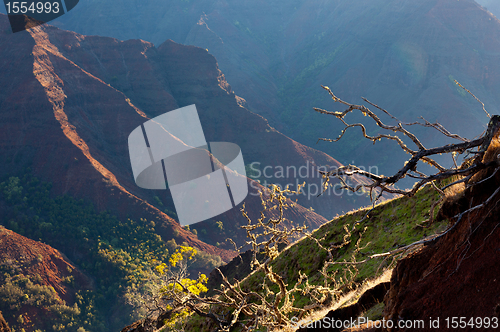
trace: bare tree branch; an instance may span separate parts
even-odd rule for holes
[[[438,123],[432,123],[422,118],[425,123],[417,122],[404,124],[386,110],[364,98],[364,101],[382,111],[387,115],[399,123],[393,126],[383,123],[378,116],[366,107],[349,103],[339,98],[327,87],[323,86],[335,102],[347,106],[346,110],[342,112],[333,112],[315,108],[318,113],[336,116],[345,126],[337,139],[322,138],[323,141],[336,142],[340,140],[349,128],[360,127],[363,136],[374,143],[379,140],[384,139],[395,141],[405,153],[409,153],[411,157],[400,170],[391,176],[373,174],[353,165],[343,166],[328,172],[321,171],[323,178],[323,193],[327,190],[330,178],[336,178],[340,180],[343,187],[354,192],[363,189],[376,190],[379,195],[385,192],[412,197],[418,189],[427,183],[447,179],[453,176],[466,177],[466,180],[461,179],[443,188],[444,189],[461,182],[465,182],[478,172],[488,167],[495,166],[495,162],[483,164],[482,158],[494,135],[500,127],[500,116],[495,115],[491,118],[485,135],[475,140],[468,140],[458,135],[451,133]],[[404,126],[417,125],[436,129],[445,136],[462,141],[461,143],[449,144],[438,147],[427,149],[414,134],[406,129]],[[393,134],[382,133],[374,136],[369,136],[364,125],[360,123],[349,124],[345,121],[345,116],[355,111],[359,111],[370,119],[374,121],[377,126],[386,132],[392,132]],[[431,157],[442,154],[451,154],[454,161],[455,167],[446,169]],[[371,184],[359,184],[353,187],[348,185],[343,177],[349,176],[360,175],[370,180]],[[462,154],[466,152],[476,154],[470,163],[459,168],[456,163],[455,154]],[[411,177],[418,180],[411,189],[402,190],[393,186],[404,177]],[[434,174],[427,175],[417,170],[418,162],[428,163],[438,171]],[[396,134],[402,134],[410,139],[417,149],[412,149]],[[472,151],[475,147],[478,151]]]
[[[467,92],[479,102],[482,106],[483,111],[485,112],[489,119],[490,118],[491,118],[490,114],[486,111],[484,103],[477,98],[473,93],[466,88],[461,85],[457,80],[454,80],[457,85],[458,85]]]

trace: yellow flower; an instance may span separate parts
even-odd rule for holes
[[[163,263],[155,267],[156,272],[162,275],[163,273],[164,275],[164,271],[167,267],[165,263]]]

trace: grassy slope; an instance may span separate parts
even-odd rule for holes
[[[353,244],[359,237],[359,232],[366,226],[366,231],[362,237],[361,244],[362,248],[366,246],[361,252],[361,260],[372,254],[385,252],[409,244],[426,236],[433,234],[445,226],[437,223],[427,229],[416,226],[429,217],[429,208],[437,197],[437,193],[427,187],[417,193],[416,197],[410,198],[403,197],[379,204],[371,213],[368,220],[356,226],[356,230],[353,234],[353,240],[350,245],[343,248],[333,253],[336,261],[349,260],[354,248]],[[290,288],[299,277],[299,271],[306,274],[311,282],[319,282],[323,280],[319,272],[328,254],[316,245],[315,241],[308,239],[303,239],[282,252],[273,264],[273,270],[286,277],[286,281]],[[350,229],[353,223],[363,218],[368,209],[364,208],[351,212],[339,217],[324,225],[313,233],[313,237],[320,239],[320,243],[326,247],[332,244],[340,244],[345,234],[344,225],[348,225]],[[371,260],[360,267],[359,275],[355,280],[360,281],[373,277],[381,261]],[[249,276],[242,282],[244,286],[252,288],[261,284],[262,277],[256,273]]]
[[[333,252],[335,261],[350,260],[354,247],[354,243],[358,240],[360,231],[366,228],[361,241],[361,251],[356,260],[360,261],[373,254],[386,252],[403,246],[441,231],[447,226],[443,223],[435,223],[428,228],[417,226],[429,217],[429,211],[433,202],[439,198],[436,191],[427,186],[422,189],[412,198],[402,197],[379,204],[370,214],[369,219],[358,225],[353,233],[351,244]],[[313,240],[305,238],[285,249],[272,263],[273,270],[282,276],[289,289],[293,287],[298,279],[300,271],[308,276],[310,283],[323,284],[324,280],[320,272],[327,255]],[[312,234],[324,247],[341,243],[345,234],[344,225],[348,225],[350,230],[353,223],[361,219],[369,209],[365,208],[350,212],[334,219],[317,230]],[[355,279],[357,283],[377,277],[377,271],[381,274],[384,269],[379,270],[379,266],[386,267],[391,263],[392,259],[385,262],[373,259],[359,266],[359,273]],[[240,282],[243,289],[262,292],[262,284],[263,276],[261,272],[254,272]],[[194,317],[188,325],[188,330],[196,330],[204,320],[199,317]],[[295,306],[301,307],[311,303],[309,300],[295,293]]]

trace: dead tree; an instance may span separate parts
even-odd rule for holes
[[[329,172],[320,172],[323,176],[323,189],[326,191],[330,178],[339,178],[344,188],[355,192],[363,188],[369,190],[373,201],[377,201],[384,192],[403,195],[410,197],[414,195],[423,185],[450,178],[458,175],[460,179],[443,187],[437,189],[441,191],[455,184],[462,182],[467,183],[474,174],[488,167],[495,166],[497,162],[483,163],[482,159],[487,148],[500,126],[500,115],[495,115],[489,120],[488,128],[483,136],[474,140],[469,140],[451,133],[438,123],[431,123],[423,118],[419,121],[411,123],[404,123],[379,106],[363,98],[365,102],[397,121],[397,125],[387,125],[370,109],[362,105],[351,104],[339,98],[327,87],[323,86],[335,102],[347,106],[343,112],[334,112],[317,108],[313,109],[320,113],[334,116],[342,122],[345,126],[338,138],[334,139],[321,138],[320,141],[336,142],[340,140],[349,128],[360,127],[363,137],[374,143],[383,139],[395,141],[403,151],[411,155],[411,157],[398,172],[390,176],[377,175],[366,171],[354,165],[343,166]],[[404,127],[416,125],[427,127],[437,130],[445,136],[460,141],[460,143],[450,144],[433,148],[426,148],[415,135]],[[346,115],[358,111],[374,121],[377,126],[382,129],[381,133],[375,136],[369,136],[364,125],[360,123],[349,124],[345,119]],[[349,176],[359,175],[368,179],[370,184],[359,184],[354,187],[347,184],[344,177]],[[439,164],[432,156],[450,154],[454,162],[454,167],[448,168]],[[413,187],[409,189],[401,189],[394,187],[396,183],[406,177],[414,178],[416,181]],[[428,164],[435,170],[433,174],[425,174],[417,169],[419,161]],[[465,154],[473,156],[459,166],[456,162],[456,154]],[[411,149],[398,134],[408,137],[416,147]]]

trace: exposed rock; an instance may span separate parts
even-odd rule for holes
[[[59,297],[69,303],[74,302],[74,290],[68,284],[63,281],[64,277],[72,276],[79,285],[83,288],[90,288],[90,279],[80,272],[68,259],[64,254],[48,245],[40,242],[29,239],[12,231],[6,229],[0,225],[0,259],[3,263],[18,267],[20,273],[31,276],[40,275],[40,284],[53,287]]]
[[[152,328],[145,327],[144,325],[144,321],[142,320],[141,320],[133,323],[128,326],[124,327],[121,331],[122,332],[148,332],[152,331]]]

